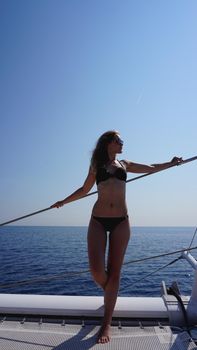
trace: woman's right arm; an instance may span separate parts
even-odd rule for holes
[[[89,172],[84,183],[82,187],[79,188],[70,195],[64,199],[55,203],[52,206],[51,204],[51,208],[58,208],[68,203],[79,199],[85,196],[91,189],[95,183],[95,175],[90,166]]]

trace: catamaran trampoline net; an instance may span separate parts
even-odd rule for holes
[[[0,349],[4,350],[86,350],[90,349],[97,350],[105,349],[108,350],[150,350],[197,350],[197,347],[190,337],[188,333],[184,331],[174,334],[168,326],[160,327],[146,327],[142,328],[125,326],[120,329],[117,327],[112,326],[111,341],[105,345],[101,344],[96,344],[97,334],[99,329],[99,325],[86,325],[84,326],[76,324],[42,324],[31,322],[26,322],[22,323],[13,321],[5,321],[0,324]]]

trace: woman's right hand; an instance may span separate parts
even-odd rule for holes
[[[183,161],[182,157],[176,157],[176,156],[172,158],[171,163],[176,164],[174,165],[178,165]]]
[[[65,200],[62,200],[57,202],[52,205],[51,204],[51,208],[57,208],[61,207],[65,204],[64,201]]]

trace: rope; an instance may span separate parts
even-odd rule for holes
[[[128,183],[154,174],[168,169],[178,165],[182,165],[192,161],[197,160],[197,156],[195,156],[181,161],[180,163],[176,164],[171,164],[167,167],[165,169],[159,170],[141,175],[130,179],[126,181]],[[14,219],[1,223],[0,222],[0,226],[2,226],[18,221],[31,216],[36,215],[45,211],[47,211],[54,208],[50,207],[47,207],[47,208],[36,211],[31,213]],[[89,193],[84,196],[78,199],[86,198],[87,197],[98,193],[98,191],[94,191],[94,192]]]
[[[21,220],[25,218],[27,218],[34,215],[41,213],[48,210],[52,209],[51,207],[47,207],[49,208],[42,209],[26,215],[10,220],[6,222],[1,223],[0,226],[3,226],[17,221]]]
[[[185,306],[181,297],[179,293],[176,289],[176,288],[172,286],[168,288],[167,287],[167,292],[170,296],[171,295],[175,296],[181,308],[184,318],[185,324],[187,331],[189,334],[191,338],[192,338],[192,337],[189,327],[189,322],[187,312]]]
[[[123,265],[128,265],[134,263],[136,263],[149,260],[162,257],[172,255],[177,253],[181,253],[185,251],[189,251],[197,249],[197,246],[190,248],[188,250],[188,248],[177,250],[173,252],[165,253],[158,255],[156,255],[151,257],[141,258],[143,259],[132,260],[124,263]]]
[[[76,272],[66,272],[61,274],[57,274],[50,276],[42,277],[26,280],[22,280],[22,281],[4,284],[0,284],[0,288],[10,288],[15,287],[19,285],[25,285],[34,284],[40,282],[53,280],[58,279],[62,279],[60,278],[64,277],[71,276],[70,277],[88,273],[91,271],[88,269]],[[141,262],[153,259],[171,255],[179,253],[185,251],[197,249],[197,246],[189,249],[184,249],[178,250],[173,252],[165,253],[158,255],[144,258],[136,260],[132,260],[122,264],[125,265]],[[180,259],[182,257],[179,257],[166,265],[163,267],[164,268],[170,265],[174,262]],[[144,277],[142,279],[146,278],[153,273],[151,273]],[[159,271],[159,270],[163,268],[156,269],[155,272]],[[138,283],[141,279],[135,282],[133,283]]]
[[[188,251],[191,247],[195,238],[197,231],[197,226],[195,230],[195,231],[189,246],[188,249]]]
[[[34,278],[33,279],[25,280],[20,281],[6,284],[0,284],[0,288],[10,288],[15,287],[19,285],[25,285],[34,284],[40,282],[53,280],[61,278],[66,276],[70,276],[70,277],[79,275],[84,274],[88,272],[90,272],[90,270],[82,270],[84,271],[72,272],[67,272],[50,276]]]
[[[149,273],[141,278],[136,280],[137,281],[135,281],[130,285],[128,286],[131,287],[137,283],[138,283],[147,278],[151,276],[159,271],[160,271],[176,262],[181,259],[183,258],[181,256],[173,260],[167,264],[155,270],[150,273]],[[121,288],[121,291],[123,291],[127,288],[129,287],[127,286],[123,288]]]

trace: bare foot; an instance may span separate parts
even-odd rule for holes
[[[110,325],[108,324],[109,325],[105,325],[101,326],[98,336],[97,343],[106,343],[110,341]]]

